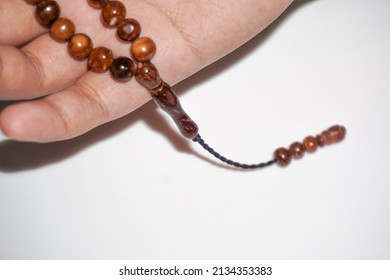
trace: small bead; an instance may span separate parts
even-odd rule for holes
[[[91,51],[93,47],[93,45],[91,39],[86,35],[82,33],[81,33],[74,35],[70,40],[68,44],[68,49],[71,56],[76,59],[81,60],[87,58]]]
[[[68,19],[64,18],[60,18],[54,22],[51,27],[51,36],[56,40],[61,42],[65,42],[70,40],[73,36],[75,32],[75,26],[73,22]]]
[[[305,138],[303,143],[304,143],[305,150],[310,153],[312,153],[316,151],[318,146],[318,142],[317,139],[311,136],[309,136]]]
[[[121,2],[117,1],[111,1],[106,4],[105,4],[103,8],[102,15],[103,20],[107,25],[111,27],[115,26],[126,17],[126,9],[124,5]]]
[[[29,3],[27,4],[35,5],[39,3],[39,2],[43,0],[25,0],[25,2]]]
[[[284,148],[280,148],[276,150],[274,154],[274,158],[276,161],[280,166],[286,166],[290,163],[291,157],[291,156],[288,150]]]
[[[88,3],[94,8],[99,9],[104,7],[110,0],[88,0]]]
[[[149,61],[152,59],[156,52],[156,46],[153,40],[147,37],[143,37],[139,38],[133,42],[131,48],[131,52],[134,58],[138,61],[142,62]]]
[[[143,86],[149,90],[152,90],[160,86],[163,82],[156,68],[152,63],[148,62],[143,62],[145,63],[139,63],[136,75],[136,80]]]
[[[290,155],[294,158],[297,159],[302,158],[304,154],[305,150],[305,148],[303,144],[298,142],[294,142],[294,143],[290,145],[289,150]]]
[[[48,0],[43,0],[37,4],[35,13],[37,18],[41,25],[48,28],[59,18],[60,12],[60,8],[56,1]]]
[[[118,25],[117,30],[118,37],[123,40],[126,41],[130,42],[136,40],[139,36],[141,32],[141,27],[138,21],[134,19],[125,19],[121,21]]]
[[[124,57],[119,57],[114,59],[112,64],[110,68],[110,71],[113,77],[114,78],[120,81],[126,82],[131,80],[136,71],[136,67],[134,63],[130,58]]]
[[[113,53],[110,49],[103,47],[98,47],[93,49],[89,55],[88,62],[88,64],[91,70],[95,72],[102,73],[108,70],[110,67],[112,63],[113,59]]]

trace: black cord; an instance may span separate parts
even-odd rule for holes
[[[230,160],[221,155],[213,149],[207,144],[204,141],[199,134],[193,139],[193,141],[198,143],[207,151],[221,161],[229,165],[236,166],[234,167],[245,169],[255,169],[267,167],[275,163],[275,160],[270,160],[270,161],[257,164],[244,164]]]

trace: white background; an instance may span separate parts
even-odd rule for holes
[[[325,148],[292,163],[286,168],[272,167],[261,171],[245,172],[223,167],[216,163],[195,144],[182,138],[168,119],[152,102],[130,115],[73,140],[45,145],[17,143],[6,140],[0,141],[0,258],[7,259],[242,259],[390,259],[390,253],[390,131],[390,2],[386,0],[317,0],[296,2],[268,29],[240,49],[177,86],[184,108],[199,124],[203,138],[227,157],[250,163],[270,159],[275,149],[321,131],[334,124],[344,124],[348,132],[346,140],[340,144]]]

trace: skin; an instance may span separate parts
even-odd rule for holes
[[[47,30],[39,25],[34,16],[34,7],[21,0],[0,0],[0,7],[0,79],[0,101],[17,101],[6,107],[0,114],[0,128],[6,136],[19,141],[48,142],[63,140],[78,136],[102,124],[124,116],[137,109],[151,99],[148,93],[134,79],[128,83],[114,82],[109,73],[99,74],[88,71],[85,60],[81,62],[73,59],[67,54],[67,45],[53,40]],[[260,32],[281,14],[293,0],[201,0],[197,1],[183,0],[121,0],[126,6],[128,14],[139,21],[142,27],[142,36],[152,37],[159,49],[153,60],[164,80],[173,85],[190,76],[206,66],[231,52]],[[92,8],[84,1],[56,0],[61,8],[61,16],[71,19],[76,24],[76,32],[88,34],[96,46],[105,46],[111,48],[116,56],[122,55],[129,56],[129,44],[121,42],[115,37],[115,29],[105,28],[99,20],[100,11]]]

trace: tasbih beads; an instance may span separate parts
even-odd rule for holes
[[[63,18],[59,18],[60,14],[60,8],[56,1],[48,0],[32,1],[34,0],[26,0],[26,2],[36,5],[36,16],[38,20],[42,25],[51,29],[51,36],[56,40],[60,42],[68,42],[68,49],[69,53],[74,59],[81,60],[88,59],[88,65],[91,70],[100,74],[110,69],[113,78],[119,81],[125,82],[130,81],[134,74],[138,82],[147,89],[158,106],[170,115],[184,137],[194,139],[198,133],[198,127],[183,109],[176,95],[173,90],[168,84],[164,82],[156,68],[150,61],[155,55],[157,48],[153,40],[148,37],[140,37],[141,31],[141,27],[138,21],[130,18],[126,18],[126,8],[120,1],[94,0],[87,0],[92,7],[102,9],[101,17],[105,25],[109,27],[117,28],[118,37],[124,41],[128,42],[132,42],[130,52],[137,63],[135,64],[130,58],[124,57],[119,57],[114,59],[112,51],[104,47],[97,47],[93,48],[92,40],[85,34],[81,33],[75,34],[75,28],[73,23],[69,19]]]
[[[157,47],[151,37],[141,37],[141,26],[137,20],[130,18],[126,18],[127,13],[125,5],[118,1],[102,0],[88,0],[89,5],[94,8],[102,10],[101,17],[103,24],[109,28],[116,28],[117,37],[126,42],[131,42],[130,53],[132,58],[122,56],[114,58],[113,51],[103,46],[94,47],[90,37],[82,33],[77,33],[74,23],[69,19],[60,17],[60,8],[56,1],[50,0],[24,0],[29,4],[36,5],[35,15],[42,26],[49,28],[52,38],[59,42],[67,43],[70,56],[78,60],[88,59],[88,65],[90,70],[98,73],[102,73],[110,70],[111,75],[116,81],[127,82],[134,76],[138,83],[148,90],[152,97],[159,107],[170,115],[184,137],[191,139],[201,145],[204,149],[223,162],[236,167],[246,169],[263,168],[276,163],[281,166],[287,166],[292,158],[299,159],[307,152],[312,153],[319,147],[341,141],[345,137],[346,129],[341,126],[334,126],[315,137],[309,136],[304,139],[303,143],[295,142],[288,149],[280,148],[275,151],[273,160],[256,164],[244,164],[225,158],[205,143],[198,133],[198,127],[183,109],[178,98],[171,87],[161,77],[155,65],[150,62],[156,53]]]
[[[317,149],[317,147],[321,147],[339,142],[345,138],[346,130],[343,126],[335,125],[315,137],[311,136],[306,137],[303,141],[303,143],[297,142],[292,143],[288,149],[284,148],[280,148],[275,151],[274,156],[276,162],[281,166],[286,166],[290,163],[291,159],[299,159],[303,157],[305,152],[314,153]]]

